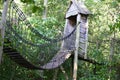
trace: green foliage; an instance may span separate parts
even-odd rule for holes
[[[120,20],[119,17],[113,25],[112,24],[110,25],[109,26],[111,32],[113,32],[117,30],[120,31]]]
[[[21,2],[26,3],[34,3],[34,0],[21,0]]]
[[[47,35],[45,36],[52,38],[56,38],[54,37],[62,34],[61,30],[62,31],[61,29],[63,29],[63,27],[59,22],[59,21],[52,17],[48,17],[47,19],[40,19],[42,20],[32,17],[30,20],[30,21],[34,27],[36,27],[39,31],[41,33],[44,35]]]
[[[40,73],[38,74],[37,75],[37,71],[33,71],[20,67],[12,61],[7,57],[4,55],[4,61],[2,63],[0,67],[0,80],[32,80],[36,79],[40,77]]]

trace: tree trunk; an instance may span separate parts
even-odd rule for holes
[[[55,71],[55,73],[53,77],[53,80],[57,80],[57,76],[59,69],[58,67]]]
[[[111,39],[110,46],[110,53],[109,60],[112,61],[114,50],[114,41],[115,40]]]
[[[60,66],[60,68],[63,73],[65,77],[65,80],[69,80],[69,78],[66,72],[63,67],[64,66]]]
[[[47,17],[47,6],[48,0],[44,0],[44,10],[43,15],[43,19],[46,19]]]
[[[8,7],[9,0],[5,0],[4,2],[2,15],[2,19],[0,25],[0,41],[1,39],[0,46],[0,65],[1,63],[2,58],[3,48],[4,39],[5,29],[4,24],[6,23],[6,19]]]
[[[112,63],[113,59],[114,49],[114,39],[112,38],[110,42],[110,52],[109,59],[110,63]],[[112,76],[111,78],[112,68],[112,66],[109,67],[109,72],[110,74],[109,79],[111,80]],[[111,65],[112,65],[113,64],[111,64]]]

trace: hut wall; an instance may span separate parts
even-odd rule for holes
[[[81,20],[80,27],[80,47],[79,52],[82,56],[83,55],[85,54],[87,50],[87,46],[88,32],[88,27],[87,16],[85,15],[81,15],[81,19],[79,20]],[[75,30],[74,35],[73,33],[70,37],[63,41],[62,45],[62,49],[72,50],[75,49],[75,43],[76,39],[75,41],[76,37],[76,32]],[[76,25],[76,21],[75,20],[77,19],[73,18],[69,18],[67,19],[66,20],[66,24],[64,30],[64,36],[66,36],[70,34],[74,29],[76,27],[75,23]]]
[[[62,45],[62,49],[72,50],[75,46],[75,31],[74,34],[73,33],[70,37],[63,41]],[[66,19],[66,23],[64,31],[64,36],[67,36],[68,35],[74,30],[75,26],[76,25],[72,26],[70,20],[68,19]]]
[[[88,35],[88,23],[87,16],[85,15],[81,15],[81,19],[80,28],[80,50],[79,48],[80,52],[78,52],[82,55],[85,55],[83,54],[87,53],[87,49]]]

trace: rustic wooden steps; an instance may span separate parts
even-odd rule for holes
[[[42,69],[35,66],[29,62],[22,56],[21,56],[19,52],[16,51],[16,50],[9,47],[4,47],[3,52],[4,50],[4,53],[8,56],[14,61],[21,66],[29,69]]]

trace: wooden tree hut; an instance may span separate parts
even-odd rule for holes
[[[88,34],[88,15],[91,14],[90,12],[82,2],[78,2],[77,0],[71,0],[70,5],[68,9],[65,17],[66,19],[66,23],[64,31],[64,36],[68,35],[69,34],[76,28],[76,32],[73,34],[67,39],[63,41],[62,46],[63,51],[64,49],[67,50],[74,50],[74,61],[73,76],[73,80],[76,80],[77,78],[77,70],[78,58],[78,54],[83,57],[86,58],[87,58],[87,50]]]
[[[84,56],[87,51],[87,47],[88,33],[88,21],[87,19],[89,14],[91,14],[90,12],[83,3],[79,2],[75,2],[75,0],[71,0],[70,5],[66,13],[65,20],[66,18],[66,21],[64,31],[64,36],[67,36],[71,34],[71,36],[64,40],[63,40],[62,44],[61,49],[52,59],[50,62],[43,66],[43,68],[51,69],[51,68],[55,68],[59,66],[67,60],[72,54],[71,50],[72,51],[73,51],[77,48],[75,47],[76,41],[76,31],[74,31],[75,29],[78,25],[79,23],[80,31],[79,29],[80,33],[79,42],[80,43],[79,48],[80,46],[78,53],[79,51],[79,57],[82,57],[82,60]],[[75,33],[72,33],[73,32]],[[52,64],[52,67],[51,66]]]
[[[80,34],[79,43],[80,41],[79,48],[79,52],[80,50],[79,54],[83,56],[87,51],[87,47],[88,35],[88,15],[91,14],[89,10],[88,10],[84,4],[85,3],[79,2],[75,2],[75,0],[71,0],[68,10],[67,10],[65,18],[66,18],[66,22],[64,30],[64,36],[68,35],[69,34],[73,31],[76,26],[78,26],[79,20],[80,22]],[[69,37],[68,39],[64,40],[62,45],[62,49],[66,49],[71,50],[73,49],[74,51],[75,47],[76,35],[75,31],[74,34]]]

